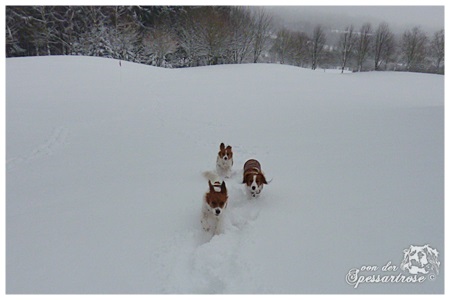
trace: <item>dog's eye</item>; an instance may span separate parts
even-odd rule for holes
[[[216,206],[217,203],[214,201],[210,204],[213,206]]]

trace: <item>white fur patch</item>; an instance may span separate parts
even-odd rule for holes
[[[216,169],[219,176],[229,178],[231,175],[231,169],[233,165],[233,159],[228,159],[226,160],[222,158],[221,159],[219,155],[217,157],[216,165]]]
[[[214,214],[214,209],[213,209],[208,205],[205,198],[204,198],[203,202],[201,223],[204,230],[214,235],[222,233],[222,229],[221,222],[225,210],[225,206],[221,211],[219,215]]]

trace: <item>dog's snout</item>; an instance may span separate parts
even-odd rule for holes
[[[254,186],[252,186],[252,190],[255,190],[257,188]]]
[[[222,212],[221,211],[220,209],[216,209],[215,212],[216,215],[218,215]]]
[[[229,158],[226,156],[225,155],[224,160],[227,160]]]

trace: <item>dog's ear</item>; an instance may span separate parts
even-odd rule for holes
[[[247,181],[247,175],[244,174],[242,183],[245,184]]]
[[[208,181],[210,192],[215,192],[214,186],[212,184],[210,180],[208,180]]]
[[[262,179],[263,184],[268,184],[264,175],[265,174],[260,173],[262,174],[260,174]]]
[[[227,193],[226,184],[225,186],[225,181],[223,181],[221,185],[221,192],[222,194],[226,194]]]
[[[226,148],[226,149],[231,151],[232,149],[232,147],[228,145]]]
[[[220,146],[220,150],[224,150],[225,148],[225,147],[224,143],[221,143]]]

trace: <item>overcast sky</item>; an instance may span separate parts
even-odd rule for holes
[[[327,26],[345,27],[352,24],[356,27],[360,27],[365,22],[371,22],[373,27],[377,27],[379,23],[384,21],[388,23],[392,30],[396,33],[400,33],[415,26],[419,26],[425,31],[432,33],[444,28],[444,6],[266,6],[267,11],[272,12],[274,16],[277,16],[284,20],[291,25],[300,25],[307,23],[314,25],[320,24]]]

